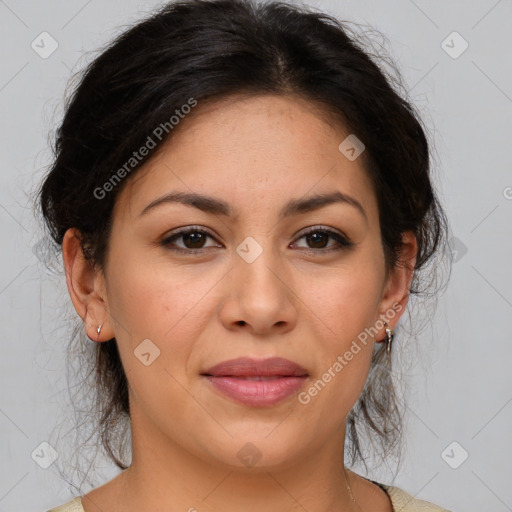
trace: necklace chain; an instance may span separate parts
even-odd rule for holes
[[[349,484],[348,475],[348,470],[345,470],[345,472],[347,488],[349,492],[351,498],[353,502],[357,504],[357,502],[354,497],[350,486]]]

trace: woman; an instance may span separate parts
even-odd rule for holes
[[[358,431],[362,423],[390,454],[400,435],[401,420],[391,380],[391,350],[394,332],[424,267],[440,250],[447,223],[430,180],[429,147],[419,117],[343,25],[330,17],[283,3],[258,4],[240,0],[174,2],[125,32],[88,67],[69,104],[57,136],[55,161],[41,188],[41,208],[54,240],[61,245],[70,297],[95,350],[100,430],[105,449],[122,471],[109,482],[53,510],[96,512],[155,510],[222,511],[284,510],[381,512],[443,509],[415,498],[402,489],[367,479],[344,467],[345,454],[364,463]],[[117,427],[128,420],[131,431],[131,462],[122,461]]]

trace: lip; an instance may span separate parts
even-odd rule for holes
[[[263,359],[257,359],[246,357],[233,359],[222,362],[210,368],[202,373],[216,377],[251,377],[264,376],[262,377],[283,376],[294,377],[307,376],[308,372],[298,364],[286,359],[278,357],[274,357]]]
[[[303,385],[308,376],[308,372],[299,365],[286,359],[275,357],[264,359],[254,359],[245,357],[222,362],[210,368],[201,374],[207,379],[216,390],[236,401],[245,405],[258,407],[269,406],[276,404],[296,393]]]

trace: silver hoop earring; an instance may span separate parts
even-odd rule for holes
[[[388,325],[389,324],[385,323],[386,327],[385,332],[386,330],[386,351],[389,356],[391,351],[391,347],[394,337],[394,332],[391,328],[387,327]]]
[[[102,326],[102,324],[100,324],[97,329],[97,333],[99,336]]]

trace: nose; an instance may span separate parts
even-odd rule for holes
[[[237,330],[248,332],[254,335],[266,336],[278,333],[282,334],[289,331],[295,327],[298,315],[298,298],[293,285],[291,273],[286,268],[285,264],[280,262],[278,256],[270,249],[265,249],[254,261],[248,262],[235,253],[233,260],[234,267],[226,277],[225,299],[220,312],[221,320],[225,328],[232,331]]]

